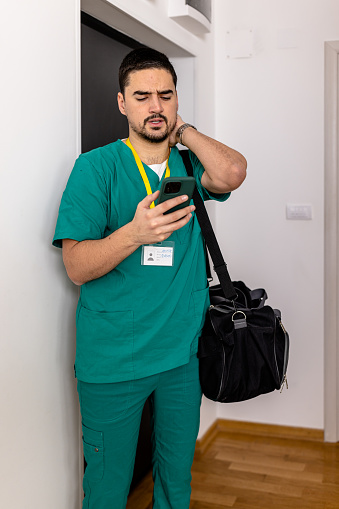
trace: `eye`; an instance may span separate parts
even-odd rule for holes
[[[146,100],[146,97],[139,97],[141,98],[136,98],[136,100],[141,102]]]
[[[161,99],[167,101],[171,99],[171,96],[164,96],[160,97],[163,98]]]

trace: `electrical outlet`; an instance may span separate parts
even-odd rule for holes
[[[312,218],[312,206],[308,204],[287,204],[286,207],[286,218],[292,220],[311,220]]]

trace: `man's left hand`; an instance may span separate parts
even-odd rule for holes
[[[178,114],[176,124],[174,129],[170,135],[169,140],[169,146],[172,147],[179,143],[179,139],[177,136],[177,132],[179,127],[184,124],[184,123],[180,116]]]

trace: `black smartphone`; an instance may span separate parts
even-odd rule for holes
[[[170,213],[188,206],[192,198],[193,193],[195,186],[195,177],[169,177],[164,179],[161,186],[160,193],[158,200],[157,199],[158,204],[162,203],[167,200],[182,195],[186,194],[188,196],[188,200],[185,201],[166,212],[164,214]]]

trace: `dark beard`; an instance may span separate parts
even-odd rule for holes
[[[169,136],[170,132],[169,134],[168,129],[166,129],[166,131],[160,137],[156,137],[156,134],[149,134],[145,131],[138,131],[137,134],[142,138],[152,143],[161,143],[166,140]]]
[[[169,127],[167,117],[160,114],[154,114],[144,120],[144,126],[140,129],[136,128],[135,126],[131,125],[131,127],[135,133],[139,135],[142,138],[152,143],[161,143],[167,139],[174,130],[176,124]],[[157,136],[156,132],[152,133],[148,133],[146,130],[146,125],[148,121],[154,118],[162,118],[166,124],[166,128],[165,132],[161,135]],[[161,128],[153,127],[153,132],[158,130]]]

